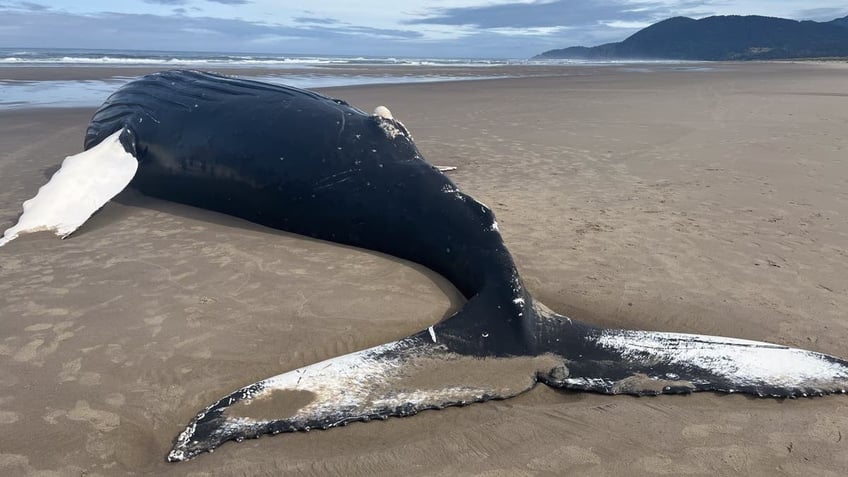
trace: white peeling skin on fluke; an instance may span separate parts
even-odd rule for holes
[[[57,235],[64,238],[71,234],[91,216],[128,185],[136,173],[138,166],[137,160],[125,150],[120,142],[119,137],[122,131],[117,131],[92,149],[67,157],[48,183],[41,187],[35,197],[23,203],[23,212],[16,225],[6,230],[0,241],[0,247],[17,238],[20,234],[42,231],[52,231]]]
[[[730,392],[749,392],[763,396],[794,397],[848,392],[848,367],[844,361],[824,354],[770,343],[723,337],[690,334],[627,330],[602,330],[595,343],[600,348],[615,351],[626,367],[671,369],[676,371],[663,376],[648,376],[649,379],[685,382],[695,390],[703,389]],[[633,393],[615,386],[616,382],[590,376],[572,376],[562,381],[567,387],[597,390],[615,393]],[[717,379],[729,385],[727,389],[716,386]]]
[[[412,415],[419,411],[512,397],[528,390],[536,383],[535,374],[537,369],[547,369],[551,362],[551,357],[528,358],[518,365],[523,372],[515,372],[516,362],[511,359],[488,359],[458,355],[431,341],[433,331],[427,330],[415,336],[306,366],[244,387],[209,406],[197,415],[178,437],[167,459],[172,462],[188,460],[203,452],[210,452],[223,443],[270,434],[332,428],[352,422]],[[458,372],[453,382],[437,369],[440,365],[446,370],[459,368],[471,370],[468,374]],[[440,377],[437,382],[429,382],[435,375]],[[290,404],[305,398],[307,403]]]
[[[251,428],[258,428],[273,421],[241,417],[226,416],[218,424],[211,442],[202,442],[196,438],[198,423],[222,404],[228,407],[240,402],[247,409],[269,398],[275,392],[291,392],[304,391],[314,393],[316,397],[288,418],[296,428],[299,422],[302,431],[310,429],[303,423],[351,408],[360,408],[367,395],[368,388],[364,384],[375,379],[384,379],[386,372],[397,364],[386,359],[377,359],[377,356],[401,346],[401,342],[392,342],[376,347],[327,360],[266,379],[245,387],[211,405],[197,415],[194,419],[178,437],[174,446],[168,456],[168,460],[172,462],[187,460],[204,451],[211,451],[223,442],[251,433]]]

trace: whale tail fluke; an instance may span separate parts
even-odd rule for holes
[[[431,328],[413,336],[297,369],[247,386],[217,401],[198,414],[178,437],[166,460],[172,462],[185,461],[201,453],[210,452],[223,443],[272,434],[333,428],[352,422],[413,415],[421,411],[512,397],[531,389],[537,382],[537,374],[548,373],[557,360],[551,356],[516,358],[485,358],[456,354],[439,342]]]
[[[35,197],[23,203],[23,213],[16,224],[5,231],[0,240],[0,247],[13,240],[23,233],[42,231],[53,231],[56,235],[65,238],[78,228],[92,215],[127,186],[135,175],[138,165],[136,158],[126,150],[131,148],[131,139],[124,129],[114,133],[89,150],[67,157],[48,183],[41,187]]]
[[[177,438],[167,458],[171,462],[184,461],[213,450],[224,443],[271,434],[333,428],[352,422],[408,416],[422,411],[513,397],[531,389],[539,382],[559,389],[633,395],[682,394],[700,391],[753,394],[764,397],[799,397],[848,392],[848,362],[822,354],[769,343],[700,335],[603,329],[577,322],[540,307],[532,345],[520,352],[490,353],[478,347],[475,340],[462,340],[462,326],[444,326],[451,323],[474,322],[475,313],[462,312],[436,326],[406,338],[307,366],[246,386],[203,409]]]
[[[848,362],[825,354],[762,342],[702,335],[625,330],[602,329],[562,319],[569,324],[562,328],[565,371],[540,377],[541,381],[553,387],[611,394],[651,395],[664,394],[683,394],[700,391],[753,394],[761,397],[792,398],[848,392]]]

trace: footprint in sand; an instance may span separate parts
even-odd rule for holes
[[[151,337],[155,337],[161,332],[162,328],[162,323],[168,318],[168,314],[164,314],[148,317],[143,320],[146,325],[151,329]]]
[[[125,404],[126,400],[125,396],[120,393],[111,393],[104,398],[105,402],[109,405],[115,407],[121,407]]]
[[[108,344],[105,353],[108,358],[112,363],[117,364],[122,364],[126,362],[125,366],[131,364],[127,362],[127,354],[125,353],[121,344]]]
[[[41,323],[28,326],[25,330],[33,333],[31,340],[15,352],[12,359],[19,362],[24,362],[39,366],[43,365],[44,358],[57,350],[61,342],[71,338],[76,334],[72,331],[68,330],[74,326],[74,321],[64,321],[54,324]],[[49,336],[48,331],[52,331],[52,336]]]
[[[86,400],[81,400],[76,403],[74,408],[68,411],[57,409],[50,411],[41,418],[50,424],[56,424],[59,418],[63,417],[73,421],[78,421],[87,422],[100,432],[109,432],[117,428],[120,424],[120,419],[119,415],[109,411],[92,409]]]
[[[91,372],[85,372],[81,371],[82,365],[82,358],[78,358],[63,364],[62,369],[58,376],[60,382],[68,382],[77,381],[81,384],[87,386],[92,386],[100,384],[101,376],[99,373]]]
[[[19,362],[28,362],[33,361],[36,357],[38,353],[38,349],[45,343],[45,340],[40,338],[31,341],[25,345],[14,354],[13,359]]]
[[[10,411],[0,411],[0,425],[7,424],[11,424],[16,422],[20,420],[20,414]]]

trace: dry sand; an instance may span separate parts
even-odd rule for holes
[[[199,409],[237,387],[306,364],[405,336],[440,319],[463,302],[451,285],[423,268],[386,256],[273,231],[232,218],[125,192],[65,242],[43,233],[27,236],[0,249],[0,475],[279,475],[285,473],[361,475],[799,475],[840,476],[848,474],[848,396],[781,401],[712,394],[642,398],[557,392],[540,386],[519,398],[316,432],[285,435],[227,445],[187,463],[166,465],[164,458],[175,436]],[[557,311],[607,326],[714,334],[776,342],[848,357],[848,69],[838,65],[729,64],[706,71],[623,72],[612,68],[592,75],[434,84],[356,87],[328,91],[366,110],[385,103],[410,128],[430,162],[460,166],[452,177],[466,191],[492,207],[527,284],[538,299]],[[5,229],[65,155],[79,151],[91,109],[0,112],[0,229]]]

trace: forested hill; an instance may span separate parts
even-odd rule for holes
[[[579,46],[547,51],[532,59],[668,59],[691,60],[758,60],[799,58],[848,57],[848,16],[827,22],[802,21],[760,16],[712,16],[696,20],[685,17],[676,17],[661,21],[639,31],[621,42],[591,47]]]

